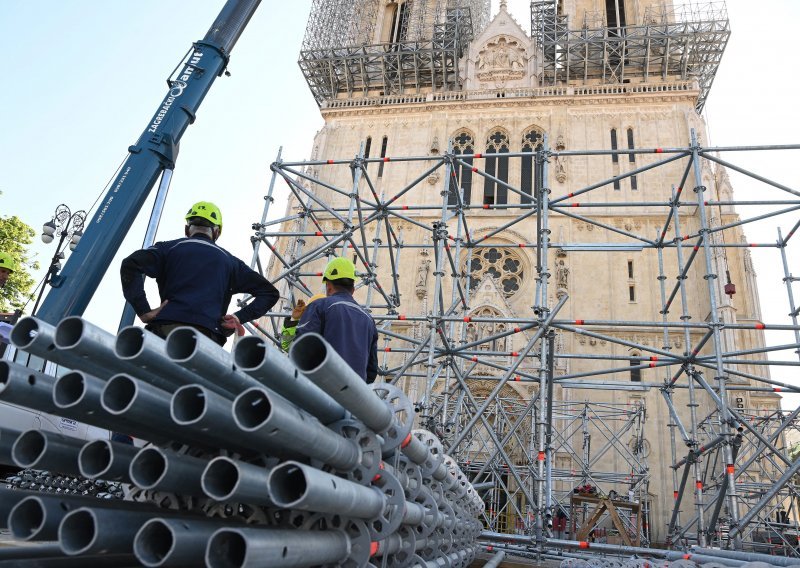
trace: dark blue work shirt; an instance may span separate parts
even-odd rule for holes
[[[224,344],[224,336],[220,320],[226,313],[233,294],[244,293],[253,295],[253,301],[234,314],[243,323],[259,317],[268,311],[278,300],[279,294],[276,288],[266,279],[201,233],[191,237],[156,243],[150,248],[136,251],[122,261],[121,276],[124,296],[139,316],[152,310],[144,290],[144,275],[156,279],[161,301],[169,300],[152,323],[180,323],[202,327],[209,330]]]
[[[297,326],[296,337],[312,332],[322,335],[325,339],[350,367],[368,383],[372,383],[377,375],[377,328],[372,318],[355,300],[349,292],[340,292],[312,302],[305,310]]]

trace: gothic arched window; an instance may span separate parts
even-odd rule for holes
[[[472,170],[473,158],[470,157],[463,160],[467,166],[459,163],[455,164],[455,178],[457,185],[453,190],[458,190],[459,187],[463,189],[463,203],[468,206],[471,202],[472,178]],[[474,137],[468,130],[462,129],[455,134],[452,139],[453,148],[454,154],[474,154]],[[451,205],[457,204],[456,196],[452,191],[447,202]]]
[[[522,153],[530,153],[530,155],[524,155],[521,159],[521,191],[529,195],[533,195],[534,188],[536,189],[541,178],[540,166],[536,164],[533,153],[540,149],[542,145],[543,137],[542,132],[535,127],[531,127],[523,133],[521,149]],[[521,204],[530,204],[533,200],[528,197],[521,197]]]
[[[484,178],[484,191],[483,204],[507,204],[507,189],[504,185],[500,184],[489,178]],[[487,137],[485,153],[489,154],[504,153],[509,153],[509,136],[504,130],[497,128]],[[509,157],[489,157],[485,159],[485,169],[486,173],[504,182],[508,183],[508,173]]]

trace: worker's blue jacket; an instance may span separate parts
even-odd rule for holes
[[[377,355],[377,329],[372,317],[362,308],[348,292],[341,292],[315,301],[306,308],[297,327],[296,335],[299,339],[302,334],[314,332],[320,334],[349,365],[352,369],[368,383],[372,383],[377,375],[378,366]]]
[[[204,235],[195,235],[191,237],[156,243],[150,248],[136,251],[122,261],[121,276],[124,296],[139,316],[152,310],[144,290],[144,275],[156,279],[161,300],[169,301],[151,323],[180,323],[206,328],[223,344],[225,335],[221,327],[221,319],[226,313],[233,294],[246,293],[254,297],[253,301],[234,314],[243,323],[259,317],[268,311],[278,300],[279,294],[276,288],[266,279]]]

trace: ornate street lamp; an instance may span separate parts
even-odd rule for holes
[[[52,285],[62,267],[61,262],[64,258],[64,243],[69,240],[69,250],[74,251],[82,237],[87,213],[81,209],[73,213],[67,205],[62,204],[57,207],[51,220],[44,223],[41,238],[44,243],[48,244],[54,241],[57,235],[59,240],[33,310],[32,315],[36,313],[44,292],[48,284]]]

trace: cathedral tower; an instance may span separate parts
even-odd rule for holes
[[[701,155],[706,134],[701,112],[730,32],[724,9],[679,7],[668,0],[536,0],[531,3],[531,35],[510,15],[505,0],[490,21],[488,0],[314,0],[299,63],[326,123],[314,139],[312,160],[302,168],[284,167],[292,195],[270,270],[273,277],[283,273],[285,305],[321,290],[315,278],[329,254],[353,255],[363,276],[356,297],[372,311],[382,333],[381,364],[385,380],[399,383],[417,405],[420,420],[437,432],[475,482],[495,482],[487,497],[487,528],[502,532],[547,533],[550,518],[581,515],[587,504],[573,499],[577,487],[589,485],[629,503],[630,535],[619,535],[620,542],[665,542],[679,531],[672,514],[680,470],[669,467],[711,436],[731,440],[737,434],[731,423],[719,425],[716,416],[733,408],[778,406],[774,394],[736,389],[767,373],[755,363],[720,364],[715,355],[763,347],[753,269],[739,229],[715,230],[739,219],[725,204],[732,192],[726,171]],[[682,511],[702,516],[691,537],[704,543],[708,522],[700,511],[719,494],[726,505],[713,521],[735,522],[741,506],[726,496],[721,474],[712,486],[695,464]],[[719,400],[705,394],[703,384],[723,395]]]

